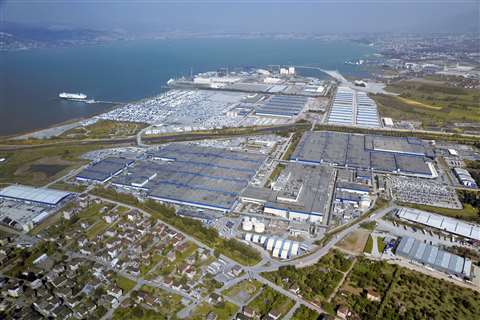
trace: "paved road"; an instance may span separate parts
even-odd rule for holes
[[[293,265],[299,268],[305,267],[316,263],[322,257],[326,254],[340,241],[345,237],[354,231],[357,230],[362,222],[378,220],[394,209],[398,206],[393,205],[386,208],[382,209],[378,211],[367,219],[359,221],[338,233],[333,239],[324,246],[315,252],[311,254],[304,257],[292,260],[286,261],[275,261],[271,262],[270,266],[256,266],[247,268],[256,273],[261,272],[268,272],[276,270],[279,266]]]
[[[301,305],[301,303],[297,302],[295,304],[282,319],[283,320],[287,320],[291,319],[294,314],[296,311]]]

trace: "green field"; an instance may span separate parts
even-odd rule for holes
[[[228,320],[232,318],[237,312],[239,308],[235,304],[228,302],[222,302],[214,306],[206,303],[203,303],[196,308],[193,314],[189,319],[196,320],[201,320],[206,319],[207,315],[211,312],[217,315],[217,320]]]
[[[367,230],[372,231],[376,228],[377,223],[375,221],[371,221],[369,222],[364,222],[360,224],[360,227]]]
[[[334,303],[337,307],[341,305],[346,306],[357,316],[362,319],[434,319],[438,320],[455,319],[467,320],[477,319],[480,312],[480,293],[460,287],[448,282],[384,262],[373,261],[365,258],[359,258],[346,281],[335,297]],[[365,293],[368,288],[380,294],[381,302],[373,302],[368,300]]]
[[[384,249],[385,249],[386,245],[384,242],[385,237],[377,237],[377,242],[378,250],[380,254],[383,253]]]
[[[286,151],[283,156],[282,160],[286,160],[288,161],[295,150],[304,132],[302,131],[298,131],[294,133],[292,137],[289,145]]]
[[[73,184],[62,181],[59,181],[49,186],[49,188],[51,188],[66,191],[81,193],[85,191],[87,187],[84,185],[77,184]]]
[[[301,306],[296,310],[291,319],[294,320],[316,320],[318,319],[320,315],[315,311],[314,311],[303,305],[299,305]]]
[[[480,95],[479,90],[447,87],[443,82],[437,81],[410,80],[397,82],[387,86],[386,90],[392,92],[400,94],[399,96],[381,95],[371,95],[378,105],[381,116],[391,117],[397,120],[410,120],[421,121],[424,127],[441,127],[447,125],[451,125],[455,122],[480,122]]]
[[[369,235],[367,242],[365,246],[364,251],[366,253],[371,254],[373,249],[373,239],[371,235]]]
[[[128,292],[133,289],[136,283],[133,281],[129,279],[119,275],[116,275],[114,278],[116,285],[122,289],[124,294]]]
[[[237,300],[242,300],[241,298],[245,297],[246,298],[250,298],[253,296],[261,289],[262,285],[261,283],[255,280],[245,280],[241,282],[232,287],[231,287],[221,293],[224,295]]]
[[[12,151],[7,151],[3,153],[8,157],[8,161],[4,164],[0,166],[0,183],[18,183],[38,186],[43,185],[66,174],[71,170],[89,162],[78,157],[84,153],[90,151],[103,148],[102,144],[92,144],[84,145],[78,144],[66,145],[62,144],[57,146],[48,146],[34,147]]]
[[[278,164],[272,172],[266,183],[266,187],[270,187],[272,183],[276,181],[286,166],[285,165],[280,163],[281,164]]]
[[[67,131],[60,136],[60,138],[69,139],[73,138],[76,139],[98,139],[118,137],[126,137],[135,135],[135,134],[148,125],[142,123],[126,122],[122,122],[107,120],[99,120],[93,124],[83,127],[83,126],[72,129]]]
[[[279,312],[284,315],[293,307],[294,303],[291,299],[279,293],[270,287],[266,286],[258,296],[247,305],[256,312],[262,320],[271,311],[275,311]]]
[[[314,265],[298,269],[293,266],[280,267],[277,271],[262,274],[266,278],[280,286],[282,286],[287,290],[293,286],[298,286],[300,290],[300,294],[307,300],[315,303],[320,304],[328,299],[340,282],[342,278],[342,272],[346,272],[351,267],[353,260],[337,250],[332,250]]]

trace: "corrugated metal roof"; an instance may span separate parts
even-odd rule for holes
[[[0,191],[0,197],[34,202],[46,204],[51,205],[56,205],[63,199],[70,195],[72,193],[62,191],[43,188],[36,188],[27,186],[17,185],[13,185],[5,188]]]

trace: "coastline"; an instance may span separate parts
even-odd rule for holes
[[[23,132],[18,133],[10,135],[0,135],[0,139],[9,140],[17,140],[40,139],[51,138],[60,135],[64,132],[77,127],[81,125],[81,122],[91,119],[101,114],[111,111],[115,109],[123,106],[125,104],[116,104],[104,110],[89,116],[70,119],[51,125],[47,127],[35,129],[31,131]]]

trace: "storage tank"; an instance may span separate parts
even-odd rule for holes
[[[245,231],[252,231],[253,227],[253,223],[248,219],[249,220],[245,219],[244,219],[242,223],[242,229]]]
[[[275,238],[269,238],[266,243],[266,249],[267,251],[271,251],[273,248],[275,242]]]
[[[261,233],[265,232],[265,224],[261,222],[256,222],[254,225],[254,231],[257,233]]]
[[[369,197],[367,196],[362,196],[361,200],[360,200],[359,204],[361,208],[365,209],[369,207],[371,202]]]
[[[272,256],[275,257],[279,258],[280,256],[280,250],[279,248],[275,248],[272,253]]]
[[[266,236],[261,236],[259,241],[262,245],[266,242],[267,238]]]
[[[297,256],[299,252],[298,253],[299,249],[299,243],[297,242],[293,242],[293,243],[290,250],[290,257]]]
[[[245,236],[245,240],[247,241],[251,241],[252,237],[252,234],[250,233],[246,233]]]

